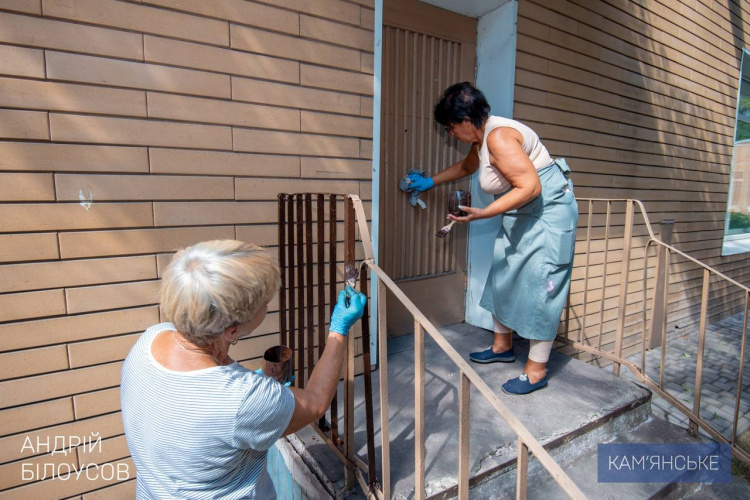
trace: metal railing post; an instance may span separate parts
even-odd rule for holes
[[[517,476],[516,497],[517,500],[526,500],[528,492],[528,459],[529,451],[527,446],[519,436],[518,443]]]
[[[709,294],[710,278],[710,273],[708,269],[704,269],[701,300],[698,347],[696,365],[696,374],[694,390],[693,414],[700,417],[700,406],[702,382],[703,361],[705,348],[705,341],[707,325],[707,314]],[[698,427],[697,423],[691,420],[689,426],[689,431],[692,436],[698,437]]]
[[[386,286],[381,278],[377,280],[378,299],[378,328],[377,332],[378,338],[378,354],[380,390],[380,409],[382,465],[381,466],[383,498],[390,499],[390,434],[389,423],[390,417],[389,412],[388,379],[387,327],[386,304]]]
[[[350,463],[354,460],[354,400],[355,352],[354,331],[347,336],[345,367],[344,392],[344,427],[345,437],[344,442],[345,454]],[[344,199],[345,205],[344,215],[345,219],[345,269],[353,267],[355,262],[355,215],[351,198]],[[354,468],[350,465],[346,468],[345,481],[347,489],[353,487],[356,479]]]
[[[668,276],[669,277],[667,255],[668,250],[663,246],[657,245],[657,258],[655,270],[655,282],[653,303],[648,348],[653,349],[660,346],[662,342],[662,332],[666,330],[667,316]],[[660,225],[659,239],[667,245],[671,245],[674,225],[674,220],[663,220]],[[644,296],[644,308],[646,308],[646,299]]]
[[[470,382],[467,376],[461,370],[459,384],[459,458],[458,481],[458,500],[469,500],[470,458]]]
[[[424,375],[425,371],[424,362],[424,330],[419,320],[415,319],[415,332],[414,336],[415,348],[414,367],[415,365],[415,429],[414,433],[415,453],[415,491],[414,496],[415,500],[423,500],[425,493],[425,472],[424,459],[425,453],[424,438],[424,409],[425,401],[424,394],[425,386]]]
[[[634,207],[632,200],[628,199],[626,202],[626,214],[624,232],[623,249],[620,286],[619,294],[618,318],[615,341],[615,350],[614,354],[617,358],[621,357],[624,332],[625,320],[630,263],[630,255]],[[613,373],[619,376],[622,363],[616,362],[613,365]]]

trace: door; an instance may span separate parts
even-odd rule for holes
[[[440,326],[461,322],[465,315],[467,225],[457,224],[445,239],[439,239],[434,234],[447,223],[448,194],[457,189],[469,190],[468,179],[434,188],[420,197],[426,204],[426,209],[410,206],[407,195],[399,191],[398,184],[409,169],[423,170],[432,175],[462,158],[468,152],[468,146],[453,140],[431,116],[434,105],[448,85],[463,81],[474,82],[477,21],[473,19],[413,0],[386,0],[384,4],[383,25],[383,55],[381,89],[381,123],[380,262],[384,269],[433,324]],[[413,332],[413,318],[392,295],[387,294],[388,332],[391,338]]]

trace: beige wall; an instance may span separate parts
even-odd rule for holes
[[[747,254],[721,258],[721,253],[742,46],[747,45],[746,33],[750,31],[750,10],[745,2],[655,0],[650,2],[618,0],[520,0],[519,5],[517,59],[514,116],[537,130],[553,155],[569,158],[578,197],[619,198],[629,197],[643,200],[652,222],[675,219],[674,243],[679,249],[743,282],[750,282]],[[697,268],[678,257],[672,259],[673,276],[670,282],[669,330],[693,328],[698,322],[701,276]],[[613,264],[608,267],[608,288],[604,330],[611,334],[604,341],[611,348],[621,259],[615,252]],[[710,313],[714,319],[736,311],[742,304],[742,296],[712,284]],[[573,302],[582,302],[586,206],[582,204]],[[628,336],[640,332],[640,295],[629,298]],[[601,297],[602,246],[598,246],[597,265],[589,269],[595,284],[588,299]],[[592,331],[598,328],[598,302],[586,310]],[[574,309],[572,329],[581,329],[582,307]],[[639,334],[625,341],[626,353],[638,348]],[[637,268],[630,278],[633,287],[642,287],[642,274]],[[614,220],[622,245],[622,206]],[[644,246],[643,226],[636,230],[636,246]],[[601,239],[604,216],[600,216],[593,224]]]
[[[107,0],[0,0],[0,349],[0,498],[111,498],[132,496],[133,484],[84,480],[22,482],[22,464],[71,463],[129,462],[120,418],[118,384],[122,361],[141,330],[160,320],[157,299],[160,273],[175,249],[205,239],[236,238],[269,246],[277,245],[275,194],[305,190],[353,193],[370,200],[374,0],[213,0],[145,0],[138,2]],[[87,437],[96,432],[103,436],[102,455],[93,459],[84,453],[42,455],[35,439],[58,436]],[[264,348],[278,342],[278,314],[271,312],[255,336],[238,344],[232,354],[251,368]],[[35,450],[20,452],[28,435]]]

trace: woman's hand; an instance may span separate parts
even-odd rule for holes
[[[352,325],[363,316],[365,304],[367,299],[364,294],[352,288],[347,285],[346,289],[341,291],[338,296],[337,302],[331,317],[329,330],[345,336],[347,335]],[[347,307],[346,303],[347,295],[349,298],[349,303]]]
[[[474,220],[478,220],[487,218],[486,210],[482,208],[463,206],[459,206],[459,209],[467,213],[467,215],[461,217],[448,214],[448,218],[457,222],[470,222]]]
[[[418,173],[411,173],[406,175],[410,182],[408,187],[412,188],[418,192],[423,192],[428,190],[434,187],[434,182],[431,177],[423,176]]]

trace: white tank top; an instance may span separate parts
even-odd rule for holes
[[[500,194],[512,186],[501,174],[497,168],[490,164],[487,138],[490,132],[498,127],[508,127],[517,130],[523,137],[523,149],[537,170],[541,169],[551,164],[552,160],[547,150],[540,140],[537,134],[529,127],[517,121],[497,116],[490,116],[486,122],[482,146],[479,151],[479,181],[481,189],[487,193],[495,195]]]

